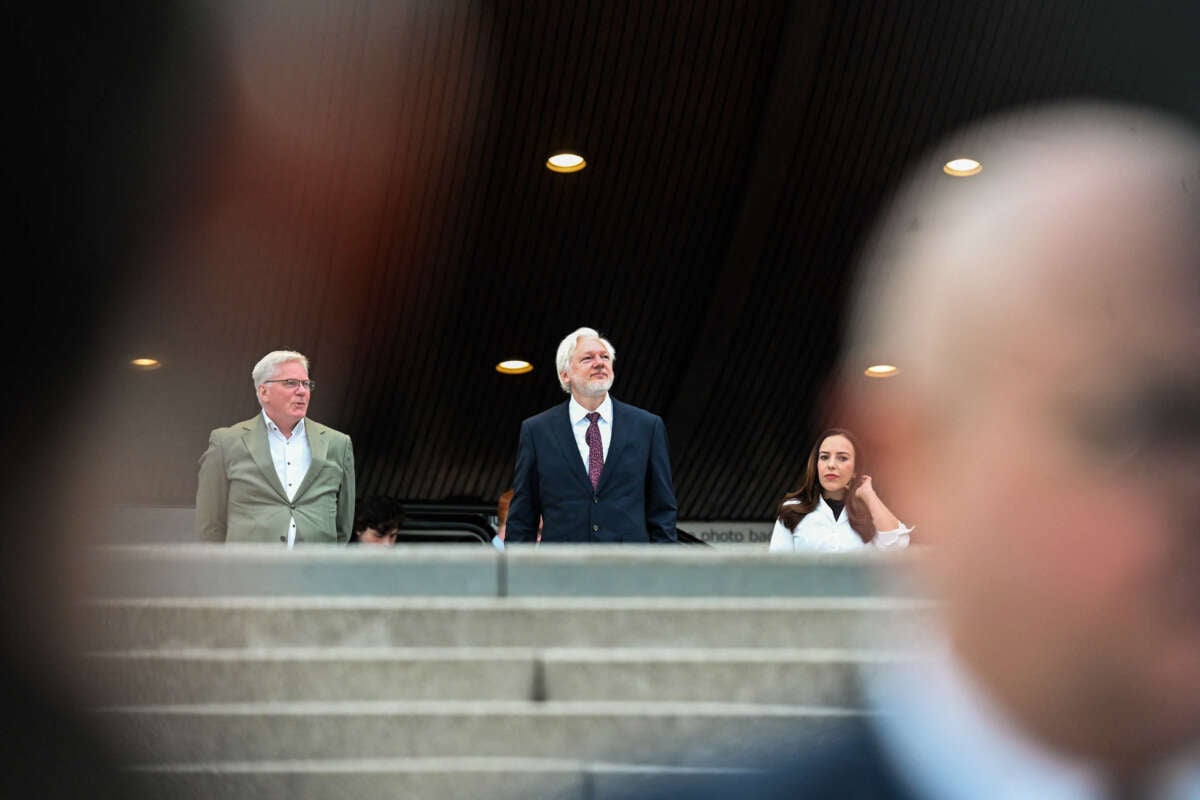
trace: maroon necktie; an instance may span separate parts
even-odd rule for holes
[[[585,434],[585,440],[589,446],[588,470],[591,483],[594,490],[598,485],[603,464],[603,449],[601,437],[598,425],[598,420],[600,416],[598,412],[590,412],[585,415],[589,422],[589,426]]]

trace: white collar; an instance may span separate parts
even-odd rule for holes
[[[577,401],[573,395],[570,399],[568,408],[569,416],[572,426],[576,425],[590,412]],[[596,410],[600,415],[600,420],[610,424],[612,423],[612,416],[613,406],[611,394],[606,393],[605,398]]]
[[[265,409],[261,412],[269,432],[278,433],[283,436],[282,431],[274,421],[266,414]],[[302,417],[293,428],[291,437],[284,438],[294,438],[298,435],[302,437],[306,436],[304,424],[306,418]]]
[[[1046,749],[1033,740],[965,671],[941,634],[926,629],[916,638],[923,645],[920,659],[864,675],[868,697],[880,712],[876,724],[885,749],[919,796],[942,800],[984,797],[1006,800],[1035,797],[1044,800],[1081,800],[1106,797],[1099,767]],[[1185,797],[1197,787],[1187,782],[1200,780],[1195,764],[1178,764],[1163,776],[1173,781],[1165,797]]]

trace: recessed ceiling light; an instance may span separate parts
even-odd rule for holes
[[[962,157],[954,159],[945,163],[942,170],[947,174],[956,177],[966,177],[976,175],[982,171],[982,166],[980,162],[971,158]]]
[[[571,173],[579,171],[585,168],[587,164],[586,160],[580,154],[569,152],[562,152],[551,156],[547,159],[546,166],[552,171],[560,173]]]
[[[131,360],[130,364],[133,368],[144,371],[154,370],[159,368],[163,365],[159,360],[148,357],[139,357]]]
[[[867,377],[882,378],[891,377],[899,373],[899,369],[896,366],[888,364],[879,364],[867,367],[864,373]]]
[[[497,372],[504,374],[522,374],[532,371],[533,367],[529,362],[519,359],[510,359],[498,363],[495,368]]]

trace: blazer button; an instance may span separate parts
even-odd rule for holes
[[[593,524],[592,527],[592,529],[594,532],[599,530],[599,525],[597,524]]]
[[[598,503],[598,496],[594,496],[593,499],[594,504]]]

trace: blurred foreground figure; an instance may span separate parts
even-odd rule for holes
[[[918,177],[898,198],[867,252],[840,389],[853,401],[850,417],[891,482],[889,496],[921,522],[930,546],[915,563],[937,609],[918,663],[868,675],[866,687],[878,713],[820,748],[798,739],[775,764],[784,771],[719,787],[721,796],[833,798],[1200,798],[1200,292],[1200,140],[1167,120],[1121,108],[1073,106],[1017,114],[965,132],[960,143],[979,153],[985,170],[971,179]],[[889,381],[858,380],[864,367],[883,359],[902,370]]]
[[[8,291],[19,301],[0,324],[9,352],[9,366],[22,388],[11,396],[0,435],[6,453],[0,479],[5,494],[0,513],[0,712],[6,731],[0,762],[1,798],[137,798],[146,796],[133,775],[118,766],[129,761],[98,716],[82,709],[95,705],[79,653],[89,645],[90,615],[79,613],[96,569],[97,509],[111,505],[105,478],[123,464],[103,403],[120,348],[111,330],[114,315],[126,315],[126,291],[146,278],[135,269],[147,235],[164,228],[182,202],[197,191],[189,168],[201,162],[195,143],[210,136],[207,71],[215,56],[211,9],[170,0],[130,3],[98,13],[82,8],[78,14],[30,2],[6,5],[7,55],[23,69],[10,107],[38,110],[5,127],[7,152],[22,154],[4,161],[6,195],[20,200],[7,215],[9,256]]]
[[[884,351],[905,373],[868,397],[861,418],[884,448],[888,474],[906,472],[902,503],[928,524],[936,547],[921,566],[942,614],[923,677],[895,674],[877,687],[880,704],[897,714],[880,725],[886,750],[920,797],[1106,797],[1137,787],[1138,796],[1200,796],[1200,596],[1200,233],[1200,139],[1164,120],[1127,109],[1076,106],[1021,115],[963,134],[987,153],[983,174],[902,196],[868,260],[846,375],[861,371],[858,360]]]

